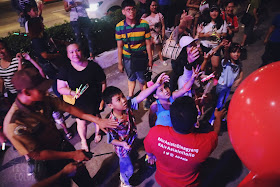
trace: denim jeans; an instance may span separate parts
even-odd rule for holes
[[[132,73],[131,68],[131,60],[129,59],[123,59],[123,62],[124,68],[128,77],[129,82],[130,81],[134,81],[138,80],[140,83],[144,85],[146,82],[145,77],[144,73],[145,75],[145,71],[140,71]]]
[[[119,157],[120,172],[121,178],[125,184],[129,185],[129,179],[133,174],[133,170],[134,170],[131,160],[129,156],[125,157]]]
[[[228,97],[230,93],[231,87],[226,87],[228,86],[218,84],[216,88],[216,93],[218,96],[217,104],[215,108],[218,108],[218,110],[221,110],[224,105],[225,104]],[[214,115],[214,111],[209,121],[210,124],[214,119],[215,117]]]
[[[94,52],[93,48],[93,44],[91,30],[90,31],[91,23],[88,17],[81,17],[80,16],[79,21],[71,21],[70,23],[72,28],[75,35],[76,41],[80,46],[81,44],[81,32],[83,32],[84,36],[87,38],[89,50],[92,54]]]

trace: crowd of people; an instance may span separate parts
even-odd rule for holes
[[[247,11],[251,16],[251,20],[245,26],[244,36],[241,44],[234,42],[234,36],[239,30],[238,20],[233,11],[237,1],[231,0],[223,1],[187,0],[171,21],[170,0],[141,0],[138,14],[135,1],[131,0],[123,0],[121,7],[122,13],[126,18],[117,24],[115,37],[118,51],[118,69],[122,74],[125,70],[128,80],[128,97],[120,89],[114,86],[107,87],[106,76],[103,70],[94,60],[94,47],[90,27],[90,21],[85,10],[89,5],[87,0],[64,0],[65,11],[70,13],[70,22],[76,41],[71,43],[54,39],[45,33],[42,14],[42,4],[28,1],[17,3],[20,16],[26,19],[24,26],[31,40],[31,46],[34,52],[34,57],[26,53],[18,53],[13,57],[7,43],[0,39],[1,121],[0,142],[13,146],[20,155],[24,155],[29,165],[28,173],[33,174],[38,183],[33,186],[70,186],[70,177],[80,186],[91,186],[94,182],[82,162],[88,160],[92,157],[86,136],[88,123],[95,123],[95,143],[100,142],[102,134],[100,130],[107,133],[108,143],[112,144],[119,159],[121,186],[131,186],[130,179],[134,172],[133,162],[129,156],[136,151],[134,148],[137,131],[133,110],[138,110],[138,104],[143,101],[144,109],[149,110],[149,124],[151,128],[144,142],[148,164],[156,164],[156,180],[160,186],[198,186],[202,180],[199,176],[201,165],[217,146],[218,134],[221,128],[221,122],[226,114],[227,100],[232,87],[237,88],[244,77],[240,57],[248,36],[259,21],[257,11],[261,3],[261,0],[251,0]],[[147,74],[153,68],[154,56],[158,55],[160,64],[167,66],[167,60],[162,52],[167,39],[166,32],[171,33],[169,39],[174,40],[181,50],[177,56],[171,60],[172,71],[159,74],[152,80]],[[277,14],[265,38],[266,50],[263,56],[263,66],[279,59],[279,54],[275,49],[279,48],[280,38],[280,16]],[[69,141],[73,135],[65,125],[64,112],[71,114],[76,120],[78,133],[81,139],[81,149],[77,151]],[[87,37],[89,54],[85,54],[81,47],[81,32]],[[202,121],[207,121],[210,127],[209,133],[198,133]],[[65,45],[68,59],[64,58],[56,49],[56,45]],[[102,119],[100,114],[107,107],[111,108],[109,119]],[[142,91],[135,97],[134,92],[137,80]],[[56,123],[64,129],[64,135],[56,128]],[[211,115],[206,115],[209,108]]]

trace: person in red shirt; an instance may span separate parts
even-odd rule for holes
[[[170,107],[170,114],[173,127],[164,126],[158,125],[150,129],[148,134],[144,141],[145,150],[146,150],[148,158],[148,163],[152,164],[156,163],[157,170],[155,176],[156,180],[161,187],[169,187],[174,186],[178,187],[193,186],[199,186],[200,183],[198,179],[199,173],[199,167],[207,158],[217,146],[218,136],[221,126],[221,120],[225,114],[225,109],[218,111],[216,108],[215,113],[216,119],[214,123],[214,130],[208,133],[194,133],[193,131],[197,118],[197,111],[194,100],[192,98],[185,96],[176,99]]]
[[[239,30],[239,28],[238,19],[236,15],[235,16],[233,10],[234,12],[235,5],[233,0],[230,0],[226,1],[224,5],[225,5],[225,11],[222,12],[221,15],[223,19],[224,20],[225,20],[228,26],[227,27],[227,31],[228,31],[227,35],[227,39],[231,41],[234,35],[235,32],[236,34]]]

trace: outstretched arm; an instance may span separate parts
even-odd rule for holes
[[[162,73],[158,78],[155,84],[154,84],[150,87],[140,92],[140,93],[136,98],[137,103],[139,103],[145,99],[151,94],[162,84],[166,82],[169,82],[169,76],[164,73]]]

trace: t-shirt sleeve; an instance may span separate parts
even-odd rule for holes
[[[12,144],[16,149],[19,153],[21,155],[25,155],[35,150],[38,146],[36,145],[36,141],[31,137],[33,136],[28,135],[29,133],[24,132],[26,131],[24,126],[21,126],[15,123],[11,123],[10,125],[9,123],[9,128],[5,129],[5,132],[4,132],[7,137],[11,142]]]
[[[106,76],[103,69],[99,66],[100,65],[94,62],[88,62],[90,63],[94,63],[95,67],[94,67],[96,75],[95,73],[95,75],[97,79],[97,82],[101,83],[102,81],[106,80]]]
[[[234,28],[238,28],[239,27],[238,20],[237,16],[234,16],[233,20],[233,24]]]
[[[144,24],[145,30],[145,39],[147,40],[151,39],[151,36],[150,29],[149,25],[147,21],[144,21],[143,26]]]
[[[222,33],[227,33],[227,24],[225,20],[222,26]]]
[[[115,31],[115,38],[117,41],[122,40],[122,28],[124,27],[122,23],[123,22],[119,22],[116,26]]]
[[[151,128],[147,136],[145,137],[144,142],[144,147],[146,152],[148,153],[152,153],[152,151],[151,144],[150,144],[152,140],[153,129],[156,127],[152,127],[154,128]]]
[[[67,78],[68,66],[67,64],[65,67],[59,69],[59,74],[58,72],[57,79],[60,80],[67,81],[68,77]]]
[[[159,12],[159,17],[160,21],[163,21],[164,20],[164,16],[160,13]]]

